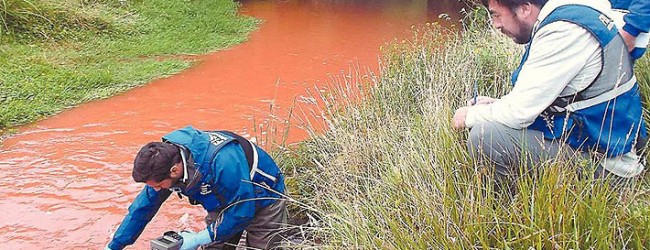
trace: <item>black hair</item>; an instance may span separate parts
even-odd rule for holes
[[[134,161],[134,165],[132,175],[133,179],[137,182],[145,182],[152,180],[156,182],[160,182],[170,177],[170,169],[175,165],[181,162],[180,148],[172,144],[163,142],[150,142],[141,148]]]
[[[508,8],[512,11],[514,11],[516,7],[523,5],[527,3],[530,3],[537,6],[541,8],[542,7],[546,4],[548,0],[493,0],[496,2]],[[487,7],[488,7],[489,0],[482,0],[482,4]]]

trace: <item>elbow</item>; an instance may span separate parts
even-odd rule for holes
[[[504,117],[504,119],[500,122],[509,127],[513,129],[518,129],[518,130],[527,128],[529,126],[534,122],[537,116],[537,115],[533,116],[520,112],[512,112],[513,115],[509,117]]]

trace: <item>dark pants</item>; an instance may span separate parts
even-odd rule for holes
[[[545,140],[541,131],[513,129],[496,122],[478,124],[471,129],[468,141],[468,146],[471,156],[479,162],[492,167],[492,175],[495,179],[497,188],[511,185],[521,175],[541,170],[541,163],[554,160],[560,160],[566,162],[573,162],[576,167],[575,171],[580,175],[587,178],[591,176],[595,179],[606,179],[616,187],[629,186],[635,178],[625,178],[617,176],[604,169],[601,165],[594,161],[592,156],[586,152],[578,152],[560,140]]]
[[[279,248],[282,238],[280,234],[283,227],[286,227],[287,223],[287,217],[286,200],[279,200],[274,203],[257,211],[252,221],[245,230],[246,230],[246,246],[249,248],[264,249]],[[243,232],[243,230],[225,242],[213,243],[203,248],[205,249],[235,249],[239,242]],[[211,224],[217,221],[219,215],[215,212],[211,212],[206,217],[206,223]]]

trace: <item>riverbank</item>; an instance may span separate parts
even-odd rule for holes
[[[148,1],[115,0],[95,1],[41,1],[9,0],[0,10],[4,14],[0,50],[0,133],[13,127],[35,121],[88,101],[106,98],[147,83],[154,79],[175,74],[191,66],[194,61],[191,55],[202,54],[243,42],[259,23],[254,18],[237,15],[238,3],[229,0],[215,1],[202,0],[189,2],[156,0]]]
[[[595,184],[593,180],[579,180],[569,163],[557,161],[547,163],[547,170],[539,178],[523,177],[517,184],[518,194],[513,198],[490,195],[492,187],[484,185],[476,164],[471,161],[466,150],[466,133],[455,131],[450,123],[454,110],[472,96],[474,83],[478,81],[480,95],[499,96],[508,91],[510,74],[519,59],[521,48],[513,46],[510,40],[482,26],[448,40],[442,39],[444,31],[431,25],[416,31],[416,39],[386,47],[380,76],[372,76],[358,71],[331,83],[332,88],[315,97],[324,108],[305,113],[321,114],[328,129],[322,134],[313,134],[295,150],[286,152],[284,162],[292,195],[300,202],[294,203],[296,211],[300,211],[312,227],[310,244],[345,249],[460,249],[483,248],[512,249],[607,249],[640,248],[650,245],[650,204],[648,178],[640,179],[638,186],[621,196],[604,185]],[[647,108],[650,85],[648,55],[637,64],[637,73]]]

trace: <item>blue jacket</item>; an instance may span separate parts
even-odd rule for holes
[[[572,4],[568,4],[557,7],[538,25],[537,30],[542,29],[545,25],[558,21],[571,22],[581,26],[590,32],[599,42],[602,53],[602,68],[597,78],[584,90],[565,96],[559,96],[552,105],[545,110],[528,128],[543,132],[546,139],[566,139],[567,143],[574,148],[591,150],[603,153],[610,157],[616,156],[630,152],[638,137],[646,137],[645,125],[642,118],[642,107],[639,88],[633,73],[632,60],[628,53],[624,42],[612,20],[596,10],[588,6]],[[530,40],[519,67],[513,74],[512,83],[516,83],[519,73],[525,64],[531,49],[532,39]]]
[[[629,13],[624,16],[624,20],[625,24],[622,28],[629,33],[634,36],[638,36],[641,32],[646,33],[650,32],[650,0],[610,0],[613,9],[617,9],[629,11]],[[631,52],[633,58],[638,58],[642,56],[646,49],[645,47],[643,48],[638,47],[633,51]]]
[[[213,241],[221,242],[244,230],[252,220],[257,210],[275,202],[285,190],[283,175],[270,156],[259,147],[254,146],[257,165],[251,169],[242,148],[236,140],[228,133],[200,131],[190,126],[174,131],[163,137],[163,141],[177,145],[187,150],[192,154],[186,160],[190,168],[193,164],[198,173],[196,180],[188,180],[188,185],[181,188],[172,187],[190,200],[199,204],[208,212],[218,212],[223,216],[207,228]],[[128,212],[108,247],[112,249],[121,249],[128,245],[133,244],[156,213],[162,204],[173,193],[169,188],[156,191],[147,184],[129,207]],[[251,184],[251,174],[253,180]]]

